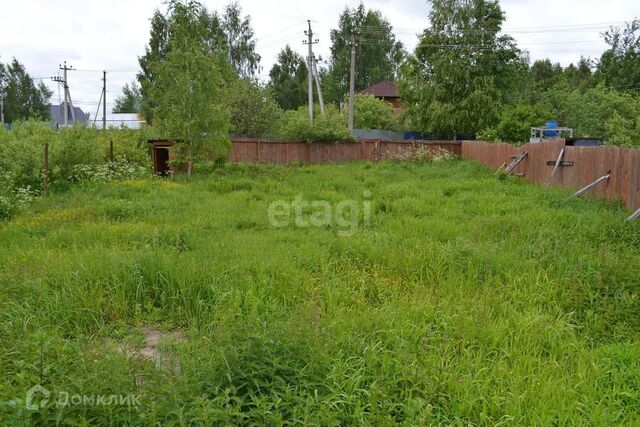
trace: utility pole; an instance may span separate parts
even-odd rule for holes
[[[103,125],[103,131],[106,131],[106,71],[103,71],[103,92],[102,96],[103,104],[103,119],[102,117]]]
[[[62,105],[60,107],[64,108],[63,115],[63,124],[66,126],[68,122],[67,98],[67,93],[65,79],[58,76],[54,76],[56,77],[51,77],[51,80],[59,83],[63,85],[64,93],[64,101]]]
[[[66,61],[64,61],[64,65],[59,68],[63,70],[64,76],[65,102],[64,121],[65,126],[69,125],[68,124],[68,109],[70,110],[72,118],[72,124],[75,123],[75,113],[72,106],[71,99],[68,82],[68,77],[67,72],[74,68],[71,66],[67,67]]]
[[[320,105],[321,114],[323,114],[324,116],[325,111],[325,107],[323,99],[319,74],[317,68],[317,61],[314,57],[313,65],[313,69],[315,76],[316,86],[318,94],[318,97]]]
[[[75,122],[75,111],[73,110],[73,106],[71,102],[71,98],[68,84],[67,71],[74,70],[72,66],[67,67],[66,61],[64,61],[64,65],[60,65],[60,70],[63,70],[63,79],[58,76],[51,78],[52,80],[62,84],[64,89],[64,113],[63,111],[64,125],[67,126],[68,124],[68,116],[69,110],[71,111],[72,123]]]
[[[308,31],[304,31],[308,38],[305,42],[304,40],[303,43],[308,45],[308,56],[307,60],[308,72],[308,95],[309,111],[310,121],[313,125],[314,114],[313,109],[313,67],[314,58],[312,46],[318,43],[318,39],[313,40],[313,33],[311,27],[310,20],[308,20]]]
[[[356,54],[356,43],[355,34],[351,34],[351,56],[350,79],[349,102],[348,129],[353,136],[354,122],[354,113],[355,91],[355,76]]]

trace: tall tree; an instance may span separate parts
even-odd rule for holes
[[[52,93],[41,81],[37,86],[31,77],[26,71],[25,67],[14,58],[9,64],[5,65],[0,62],[0,93],[4,93],[4,112],[5,122],[10,123],[16,120],[29,118],[33,117],[43,119],[48,119],[50,115],[49,106],[49,100]]]
[[[113,113],[137,113],[141,112],[141,97],[140,88],[135,81],[130,84],[125,84],[122,95],[116,98],[114,107],[112,108]]]
[[[273,66],[269,73],[270,79],[269,85],[276,101],[281,108],[287,110],[293,110],[303,105],[307,102],[307,90],[306,86],[307,78],[307,67],[305,61],[302,56],[295,52],[288,45],[278,54],[277,61]]]
[[[605,42],[611,47],[603,53],[598,64],[596,74],[598,80],[615,89],[622,90],[637,90],[640,86],[640,20],[636,19],[626,24],[623,30],[618,27],[612,27],[607,31],[603,35]]]
[[[240,77],[254,77],[259,70],[260,55],[256,51],[256,42],[250,20],[249,16],[242,17],[241,13],[241,9],[237,2],[226,5],[221,25],[225,35],[228,52],[229,61]]]
[[[559,63],[553,64],[548,58],[543,60],[538,60],[533,63],[530,69],[530,73],[532,81],[532,89],[538,92],[545,91],[549,89],[561,80],[563,76],[563,68]]]
[[[358,7],[352,9],[346,8],[339,17],[338,28],[331,30],[331,55],[328,72],[324,79],[326,87],[326,98],[331,102],[340,102],[348,92],[350,76],[351,50],[351,37],[353,33],[357,36],[356,67],[356,75],[355,86],[356,90],[361,90],[383,80],[395,80],[397,71],[405,55],[402,43],[396,40],[392,27],[378,10],[367,10],[361,2]]]
[[[153,120],[153,111],[155,107],[155,101],[152,96],[157,78],[155,74],[159,64],[165,61],[167,56],[176,46],[176,35],[179,31],[184,33],[180,37],[189,43],[199,46],[213,58],[222,50],[226,52],[226,41],[217,13],[210,14],[203,5],[193,0],[171,0],[168,5],[166,14],[162,14],[159,10],[155,11],[151,19],[151,27],[149,43],[145,48],[145,54],[139,58],[140,71],[137,76],[142,98],[141,109],[149,123]],[[192,15],[188,17],[175,13],[185,8],[192,11]],[[188,19],[188,23],[180,21]]]
[[[571,64],[564,69],[563,77],[569,84],[571,88],[583,91],[590,87],[593,81],[592,61],[586,57],[581,57],[577,65]]]
[[[154,72],[155,65],[164,61],[169,53],[174,49],[176,44],[175,39],[178,30],[187,32],[180,37],[186,37],[190,43],[200,46],[204,52],[214,58],[223,52],[226,59],[234,67],[236,74],[243,76],[253,76],[257,71],[260,58],[255,51],[255,43],[249,17],[240,18],[241,12],[238,4],[231,4],[225,9],[225,13],[221,19],[216,11],[210,12],[200,2],[193,0],[171,0],[168,4],[167,12],[163,14],[157,9],[151,19],[151,28],[149,42],[145,49],[145,54],[138,58],[141,70],[138,76],[142,99],[142,110],[145,114],[147,121],[151,121],[155,101],[150,95],[156,79]],[[193,16],[187,17],[176,15],[175,11],[180,7],[187,8],[193,12]],[[189,24],[186,28],[181,19],[190,19]]]
[[[523,58],[511,37],[499,34],[505,18],[497,0],[430,0],[431,10],[429,14],[430,26],[421,35],[414,54],[403,69],[400,84],[402,98],[416,130],[426,131],[437,137],[451,138],[456,135],[471,136],[495,122],[500,111],[500,105],[514,86],[514,78],[522,67]]]
[[[183,141],[178,146],[177,151],[181,159],[187,163],[190,175],[193,162],[202,159],[225,160],[230,144],[228,138],[230,123],[228,110],[221,102],[224,87],[235,79],[235,75],[227,59],[225,50],[220,50],[213,55],[209,45],[193,42],[199,38],[200,31],[206,28],[206,22],[201,21],[201,6],[194,2],[184,4],[178,1],[170,3],[170,12],[174,22],[170,44],[170,48],[163,61],[153,63],[150,67],[156,81],[150,88],[155,105],[153,110],[156,126],[165,137]]]

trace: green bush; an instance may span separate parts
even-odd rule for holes
[[[56,136],[55,131],[43,123],[32,121],[14,123],[13,130],[0,132],[0,172],[0,193],[8,194],[13,189],[27,187],[39,187],[41,183],[41,175],[43,159],[44,142],[54,142]]]
[[[626,118],[624,117],[616,111],[606,122],[605,125],[605,136],[607,144],[626,147],[633,147],[640,148],[640,115],[634,118]]]
[[[502,142],[498,134],[497,128],[493,127],[492,128],[488,128],[476,134],[476,138],[480,141],[491,142]]]
[[[325,109],[325,114],[320,114],[319,110],[317,107],[314,116],[314,122],[313,127],[310,123],[309,118],[309,113],[307,107],[301,107],[297,110],[285,111],[274,132],[273,137],[294,140],[303,140],[310,143],[317,142],[337,142],[351,139],[347,126],[346,118],[334,105],[328,105]]]
[[[354,127],[360,129],[401,130],[399,115],[395,113],[394,109],[389,103],[375,97],[367,95],[357,95],[355,99],[354,112],[355,110],[354,121]]]
[[[152,129],[131,130],[127,129],[114,129],[104,132],[97,129],[77,126],[58,129],[47,123],[30,120],[14,123],[11,131],[0,129],[0,195],[3,199],[0,208],[0,217],[8,217],[11,213],[41,192],[44,161],[44,144],[49,143],[49,180],[52,190],[60,190],[75,182],[93,180],[117,179],[134,175],[139,176],[142,172],[151,173],[149,151],[147,141],[152,135]],[[114,154],[117,160],[108,166],[110,140],[114,142]]]
[[[0,197],[0,220],[2,220],[8,218],[12,215],[14,210],[14,206],[12,202],[9,198],[1,196]]]
[[[556,118],[561,125],[574,129],[575,137],[596,137],[605,138],[605,144],[632,147],[640,147],[640,98],[636,95],[617,91],[602,86],[598,86],[585,90],[572,89],[567,82],[562,81],[547,91],[540,94],[540,104],[516,104],[505,108],[497,125],[477,133],[478,139],[489,141],[501,141],[519,143],[528,141],[531,127],[544,125],[546,120]]]
[[[554,87],[543,96],[542,100],[547,108],[559,121],[563,125],[574,128],[576,137],[604,137],[607,144],[617,145],[621,143],[628,146],[640,147],[640,133],[633,131],[638,128],[637,121],[640,114],[640,98],[636,95],[625,93],[599,86],[581,92],[576,90],[570,90],[568,86],[560,84]]]
[[[530,135],[531,127],[535,127],[544,125],[545,121],[552,117],[545,107],[539,104],[534,105],[522,104],[518,104],[513,106],[509,106],[502,114],[498,125],[494,128],[487,129],[477,135],[480,140],[495,141],[500,141],[516,143],[523,143],[528,142]]]

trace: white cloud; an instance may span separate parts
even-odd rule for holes
[[[70,87],[77,104],[93,114],[101,91],[101,69],[113,70],[108,73],[108,103],[112,104],[124,84],[134,79],[138,66],[137,57],[142,54],[149,35],[149,20],[155,8],[165,8],[161,0],[112,1],[82,0],[51,1],[47,0],[22,0],[4,2],[0,19],[0,60],[5,62],[14,56],[25,65],[32,76],[41,78],[55,88],[48,78],[58,72],[58,66],[64,59],[79,70],[70,73]],[[606,2],[595,0],[503,0],[501,4],[506,13],[505,29],[511,29],[520,47],[530,51],[532,60],[547,57],[564,65],[578,60],[581,55],[598,57],[605,47],[599,34],[609,23],[626,21],[640,15],[640,4],[635,0],[614,0]],[[353,7],[359,5],[359,0],[326,0],[322,2],[239,0],[245,14],[250,14],[258,42],[258,49],[263,59],[261,77],[266,78],[279,50],[287,44],[305,56],[307,48],[302,45],[307,19],[311,19],[314,31],[320,43],[314,47],[316,54],[329,58],[329,31],[337,25],[338,16],[346,6]],[[364,0],[365,7],[381,10],[395,28],[398,38],[410,49],[416,46],[417,36],[428,23],[428,5],[424,0],[404,0],[400,1]],[[228,1],[204,0],[204,4],[211,10],[222,10]],[[582,24],[604,24],[580,28],[574,27]],[[572,25],[572,32],[565,29]]]

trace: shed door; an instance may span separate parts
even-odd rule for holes
[[[170,170],[168,162],[169,160],[169,151],[168,147],[154,147],[155,154],[154,157],[154,170],[157,175],[163,176],[167,176]]]

